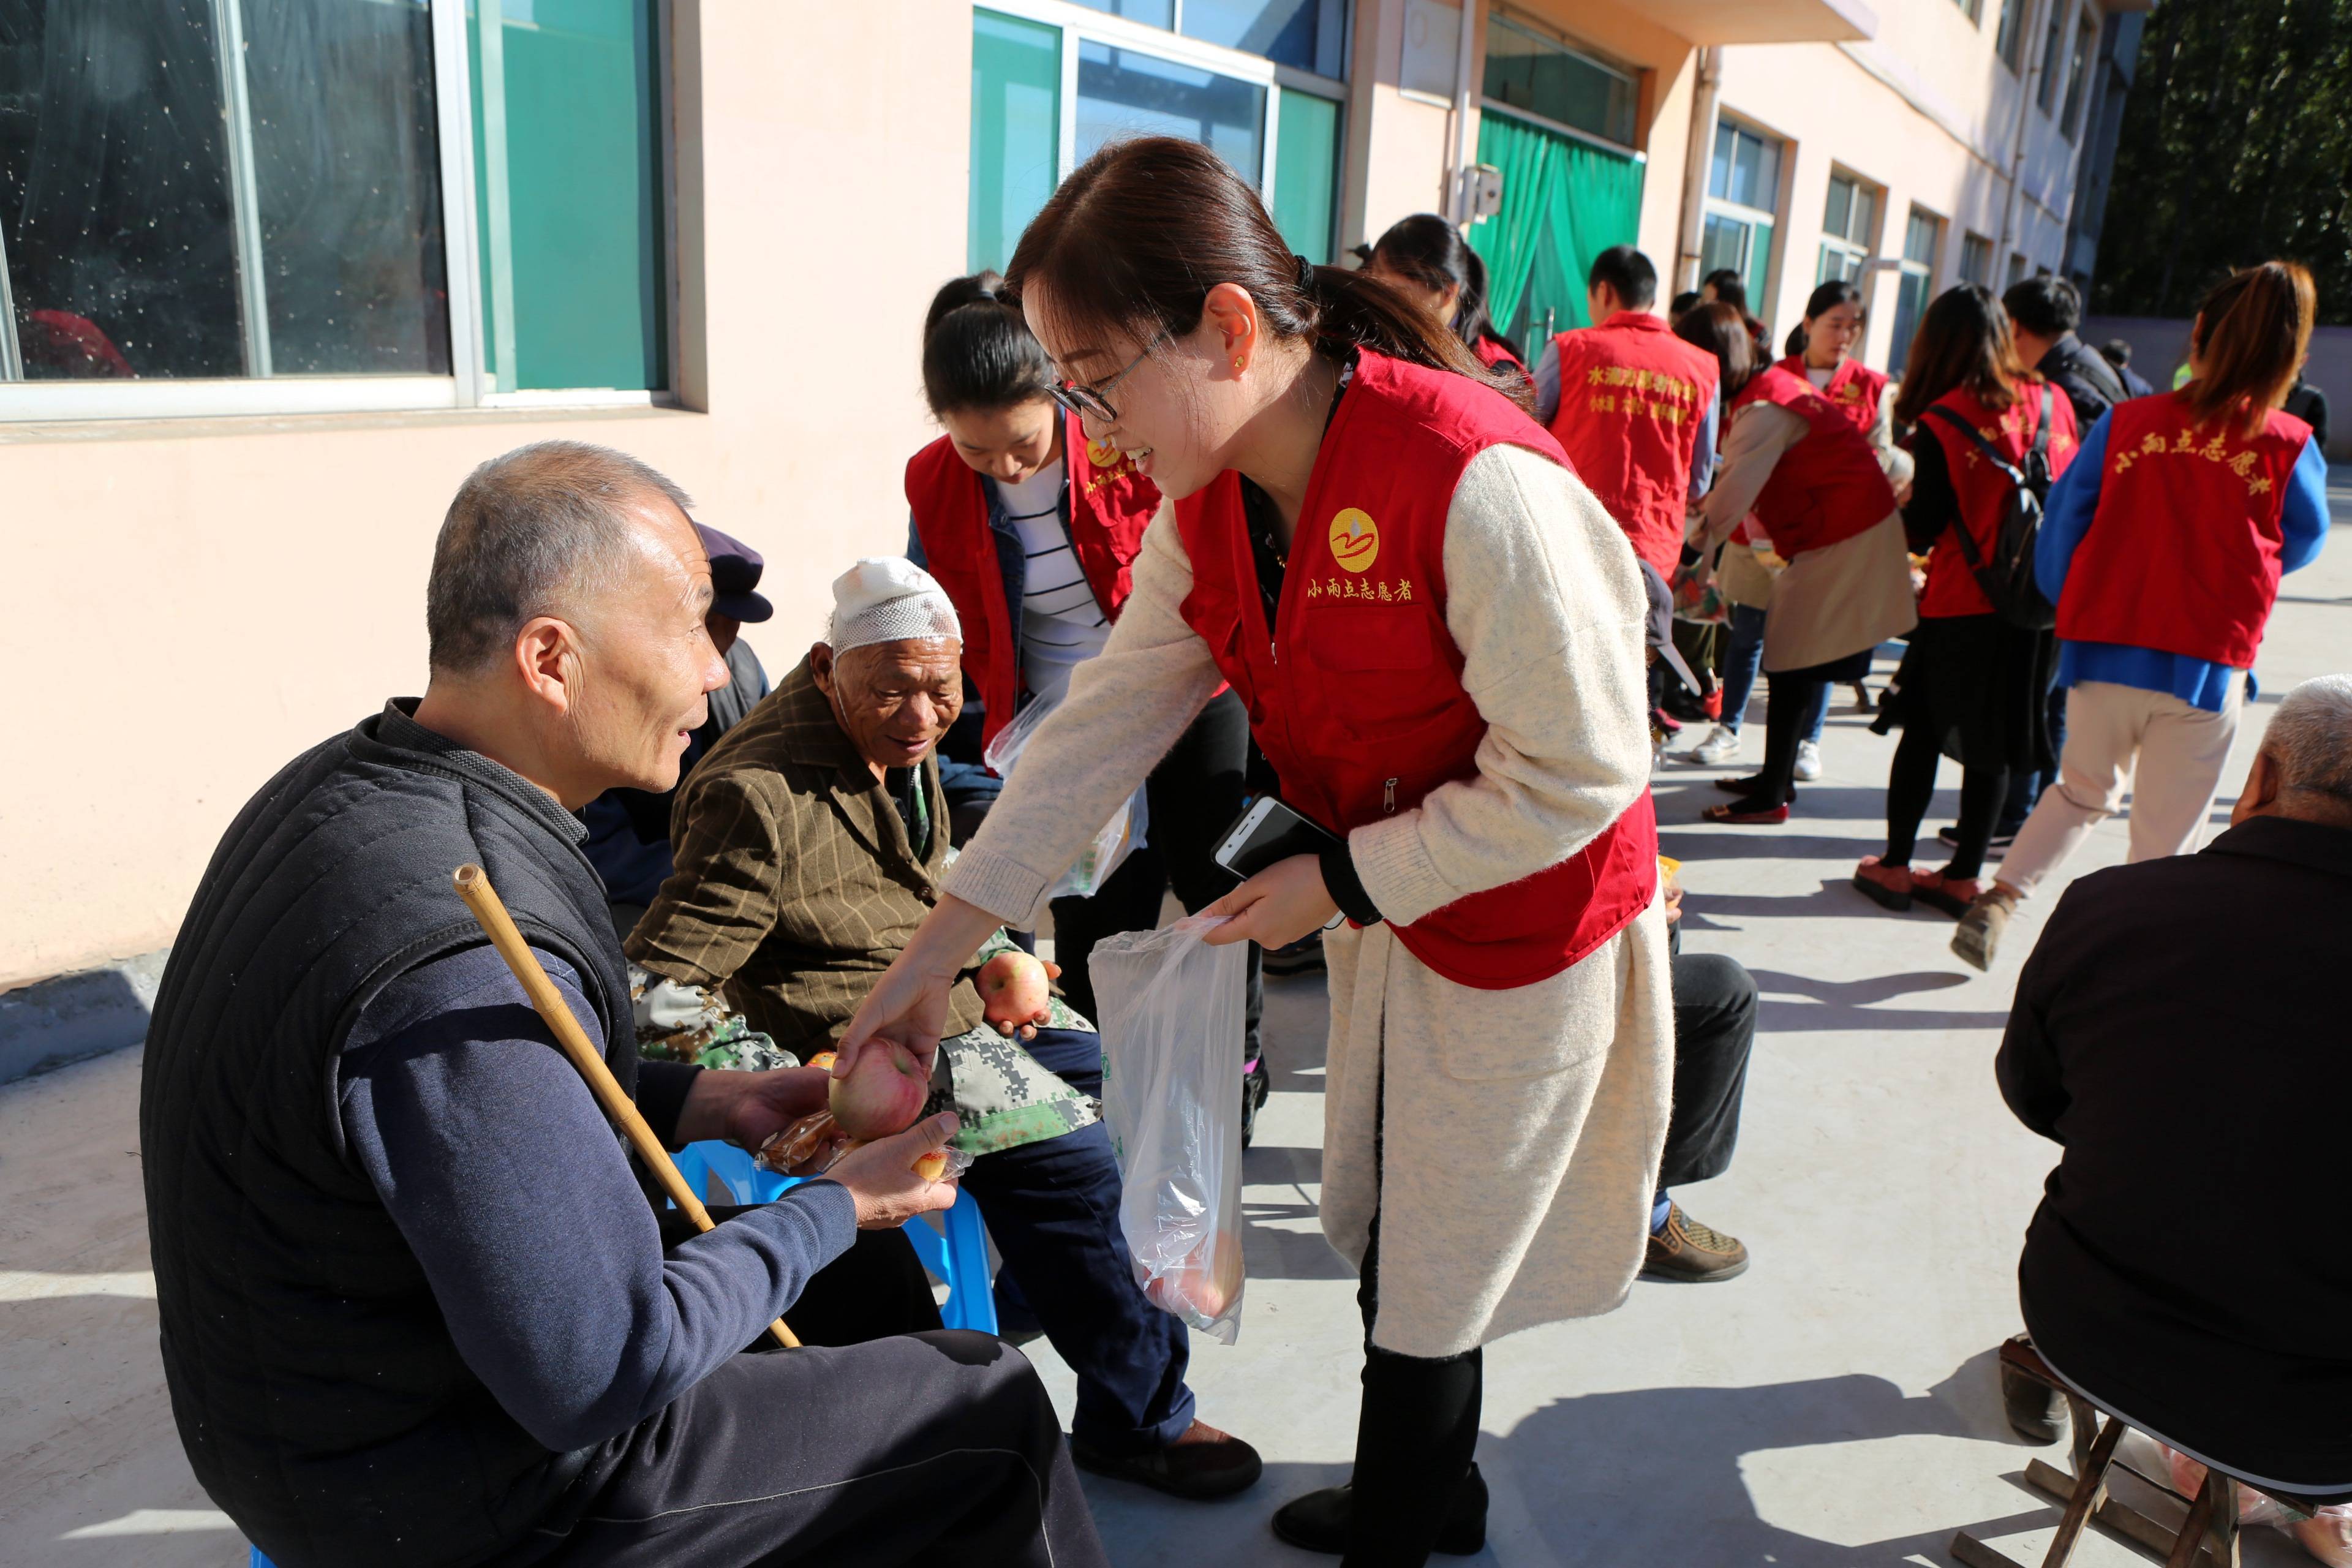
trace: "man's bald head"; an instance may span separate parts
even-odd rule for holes
[[[632,456],[583,442],[553,440],[526,446],[483,463],[467,478],[450,505],[436,542],[427,589],[428,661],[434,670],[457,676],[474,675],[509,657],[521,627],[537,616],[576,617],[579,606],[625,576],[639,554],[632,510],[650,504],[675,506],[682,527],[690,501],[676,483]]]

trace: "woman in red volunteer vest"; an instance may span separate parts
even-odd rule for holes
[[[2053,762],[2045,701],[2056,654],[2052,634],[2019,626],[1994,613],[1956,538],[1966,528],[1980,559],[1991,562],[2014,487],[1966,433],[1975,432],[2014,468],[2039,445],[2053,476],[2064,473],[2079,446],[2071,403],[2019,360],[2003,308],[1987,288],[1964,282],[1933,301],[1911,346],[1895,415],[1916,427],[1910,445],[1916,464],[1903,519],[1913,547],[1930,552],[1926,588],[1889,715],[1903,730],[1886,786],[1887,841],[1884,855],[1864,858],[1853,879],[1860,890],[1888,909],[1907,910],[1915,898],[1958,918],[1981,890],[1978,879],[2011,770],[2046,767]],[[1909,863],[1945,753],[1963,766],[1956,852],[1941,871],[1913,871]]]
[[[1620,533],[1538,427],[1456,338],[1387,283],[1294,257],[1252,188],[1207,147],[1156,137],[1110,145],[1068,176],[1024,236],[1007,276],[1094,437],[1129,452],[1177,505],[1148,531],[1129,600],[1106,652],[1033,744],[1049,763],[1016,775],[950,876],[943,900],[859,1013],[842,1047],[936,1034],[950,977],[989,928],[1031,919],[1048,879],[1222,682],[1237,690],[1288,805],[1332,836],[1327,849],[1277,862],[1212,910],[1231,918],[1210,939],[1280,945],[1346,916],[1326,937],[1331,1014],[1321,1210],[1327,1237],[1360,1271],[1369,1348],[1353,1483],[1291,1501],[1274,1521],[1285,1539],[1360,1563],[1419,1563],[1433,1547],[1475,1552],[1484,1536],[1486,1489],[1474,1466],[1485,1342],[1524,1327],[1611,1310],[1643,1264],[1671,1082],[1671,1006],[1644,718],[1644,590]]]
[[[1717,474],[1699,507],[1697,574],[1722,569],[1731,583],[1754,562],[1738,560],[1734,552],[1768,551],[1787,563],[1770,582],[1759,663],[1770,680],[1766,752],[1760,773],[1716,781],[1739,799],[1703,813],[1712,822],[1773,825],[1787,821],[1795,789],[1801,743],[1817,732],[1832,685],[1863,680],[1875,647],[1916,624],[1902,523],[1880,459],[1856,425],[1825,400],[1806,378],[1776,363],[1754,376],[1733,402]],[[1718,544],[1730,563],[1712,566]],[[1753,512],[1741,539],[1731,538]]]
[[[1061,703],[1076,669],[1102,650],[1129,593],[1133,561],[1161,495],[1116,447],[1088,445],[1076,419],[1055,404],[1045,356],[1018,313],[995,297],[1002,279],[986,271],[943,285],[926,316],[922,374],[928,403],[945,432],[908,461],[905,488],[912,516],[908,553],[946,588],[964,628],[964,667],[985,712],[976,742],[984,747],[1030,702]],[[1245,800],[1249,721],[1238,699],[1228,691],[1213,698],[1150,776],[1147,839],[1093,897],[1053,900],[1055,954],[1072,1005],[1099,1018],[1087,960],[1100,936],[1156,925],[1163,890],[1171,886],[1187,909],[1198,911],[1235,884],[1213,860],[1215,842]],[[1262,986],[1253,953],[1245,1025],[1254,1106],[1265,1078],[1257,1043]],[[988,785],[971,816],[983,814],[995,783],[968,752],[965,769]]]
[[[1455,227],[1435,214],[1417,214],[1392,224],[1365,256],[1362,270],[1397,287],[1449,325],[1479,362],[1490,370],[1510,372],[1523,377],[1528,373],[1518,347],[1496,329],[1487,314],[1487,272],[1482,258],[1468,246]]]
[[[2273,261],[2233,274],[2205,297],[2191,333],[2190,381],[2176,391],[2121,402],[2092,426],[2076,463],[2053,489],[2036,554],[2036,578],[2057,609],[2058,684],[2069,689],[2060,776],[2044,791],[1987,890],[1965,914],[1953,951],[1979,968],[1989,967],[2017,902],[2059,868],[2131,789],[2130,858],[2136,861],[2194,850],[2231,747],[2281,575],[2315,560],[2328,532],[2326,460],[2307,425],[2280,411],[2305,360],[2316,307],[2311,277],[2298,263]]]
[[[1884,395],[1889,377],[1864,365],[1854,356],[1866,329],[1866,314],[1858,288],[1849,280],[1834,279],[1819,285],[1809,298],[1801,324],[1790,333],[1788,356],[1779,362],[1781,367],[1807,378],[1827,402],[1847,416],[1882,451],[1893,445]]]

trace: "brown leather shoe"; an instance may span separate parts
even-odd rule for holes
[[[1678,1205],[1671,1205],[1665,1227],[1649,1237],[1646,1261],[1642,1270],[1642,1278],[1675,1282],[1708,1282],[1730,1279],[1745,1271],[1750,1262],[1747,1247],[1737,1239],[1690,1219]]]
[[[1233,1496],[1256,1483],[1262,1472],[1262,1458],[1251,1445],[1197,1419],[1167,1447],[1142,1454],[1122,1457],[1101,1454],[1074,1436],[1069,1445],[1076,1467],[1105,1477],[1133,1482],[1183,1500],[1206,1500]]]

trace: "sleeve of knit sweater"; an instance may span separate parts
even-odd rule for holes
[[[793,1303],[810,1278],[856,1240],[855,1203],[845,1187],[814,1181],[665,1252],[657,1224],[604,1115],[492,949],[479,946],[404,974],[365,1008],[341,1059],[340,1119],[352,1156],[367,1175],[421,1268],[459,1354],[511,1417],[551,1450],[591,1446],[626,1430],[709,1375]],[[568,966],[543,952],[538,956],[593,1039],[597,1022]],[[640,1084],[642,1100],[674,1085]]]
[[[1465,660],[1462,681],[1490,729],[1476,752],[1476,775],[1433,790],[1417,808],[1353,830],[1349,847],[1366,890],[1386,919],[1407,924],[1464,896],[1525,879],[1573,855],[1639,798],[1650,774],[1645,696],[1644,590],[1624,536],[1587,488],[1561,468],[1523,449],[1501,445],[1485,451],[1465,470],[1449,510],[1444,553],[1448,626]]]
[[[1014,773],[948,875],[945,890],[1020,929],[1032,928],[1043,911],[1047,889],[1182,735],[1223,680],[1207,647],[1181,615],[1192,578],[1170,504],[1164,504],[1149,527],[1133,568],[1131,590],[1103,652],[1075,668],[1064,704],[1028,741]]]

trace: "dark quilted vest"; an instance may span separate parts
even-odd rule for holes
[[[403,971],[486,941],[450,884],[454,868],[482,863],[528,941],[572,964],[601,1020],[610,1064],[628,1089],[637,1078],[625,963],[608,921],[601,882],[576,847],[583,829],[553,799],[488,760],[433,735],[392,707],[294,761],[236,816],[208,867],[170,957],[145,1048],[141,1115],[146,1193],[165,1371],[178,1426],[197,1479],[255,1542],[284,1567],[462,1564],[494,1555],[550,1514],[588,1456],[550,1452],[510,1419],[458,1356],[419,1266],[343,1141],[339,1114],[340,1047],[362,1005]]]

